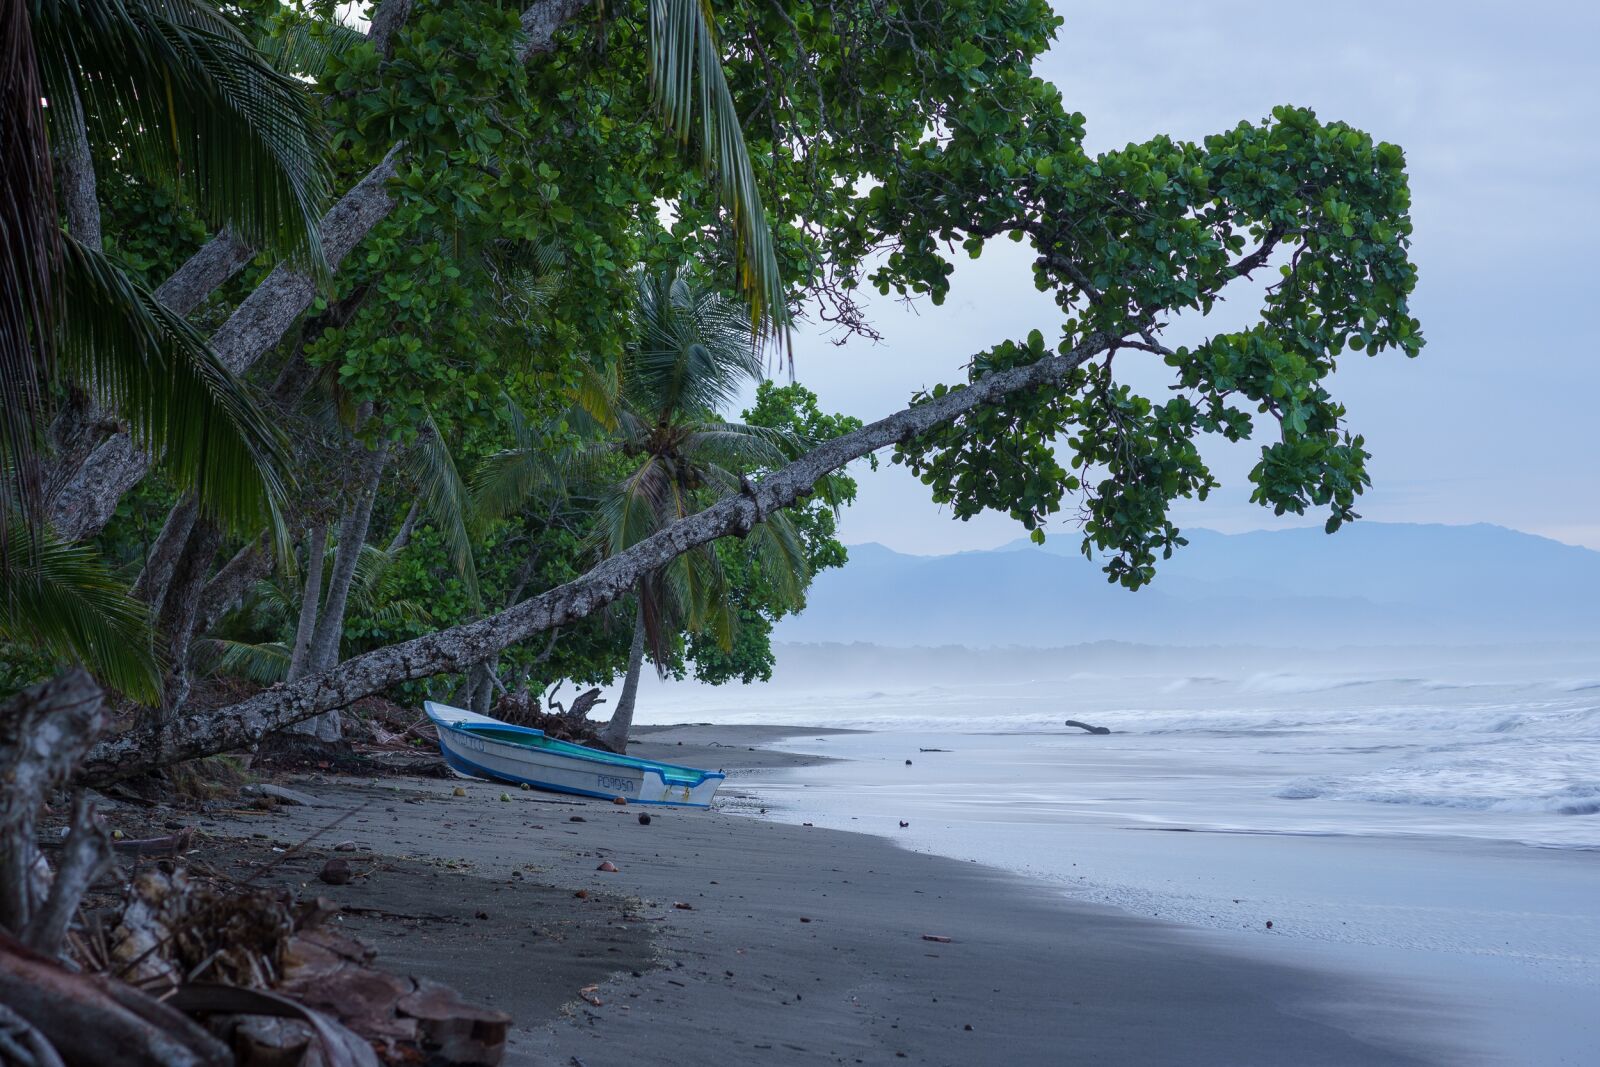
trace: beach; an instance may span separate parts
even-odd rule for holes
[[[1384,1064],[1493,1062],[1473,1049],[1453,1008],[1382,972],[1312,965],[1292,952],[1249,950],[1209,932],[1067,897],[1057,886],[982,864],[903,849],[882,837],[759,817],[759,782],[824,769],[818,757],[775,750],[797,731],[776,726],[645,729],[637,755],[727,769],[727,810],[649,809],[627,806],[445,779],[308,776],[288,783],[316,800],[258,816],[219,816],[201,830],[239,850],[292,849],[270,876],[342,905],[347,928],[379,951],[379,965],[441,979],[516,1018],[509,1064],[895,1063]],[[339,887],[312,880],[335,841],[353,842],[361,877]]]

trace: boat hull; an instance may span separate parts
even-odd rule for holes
[[[542,790],[643,804],[708,807],[725,776],[720,772],[709,772],[594,752],[567,743],[545,740],[539,731],[513,727],[487,717],[429,702],[424,708],[437,727],[442,757],[453,771],[469,777],[523,784]],[[531,747],[527,742],[536,740],[539,747]]]

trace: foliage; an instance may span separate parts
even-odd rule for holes
[[[1255,500],[1280,512],[1324,511],[1330,531],[1355,517],[1369,456],[1327,383],[1345,351],[1417,353],[1423,340],[1406,302],[1415,284],[1403,153],[1347,126],[1292,107],[1193,143],[1162,137],[1097,155],[1084,149],[1085,124],[1032,69],[1061,26],[1046,0],[838,3],[827,0],[651,0],[599,6],[566,24],[548,54],[523,62],[517,6],[492,0],[417,0],[386,55],[332,20],[326,4],[250,0],[229,11],[232,55],[247,38],[281,69],[261,87],[303,77],[315,94],[333,184],[347,189],[400,142],[393,210],[347,259],[257,378],[318,376],[271,420],[295,428],[295,521],[324,520],[342,491],[347,447],[386,438],[393,446],[370,537],[380,545],[419,501],[423,519],[346,618],[345,650],[372,649],[476,618],[583,575],[596,561],[772,471],[806,446],[860,425],[823,411],[803,387],[763,384],[740,424],[721,416],[780,352],[752,346],[751,313],[769,325],[809,312],[843,339],[875,333],[858,299],[860,289],[943,302],[958,256],[979,256],[992,239],[1026,241],[1035,253],[1034,279],[1060,312],[973,356],[965,381],[938,385],[913,403],[951,394],[987,374],[1050,360],[1069,362],[1051,381],[899,442],[895,453],[959,519],[989,508],[1010,513],[1037,537],[1059,516],[1075,517],[1113,580],[1137,588],[1184,539],[1169,515],[1174,501],[1215,489],[1204,442],[1265,440],[1251,478]],[[845,561],[834,520],[857,486],[835,474],[800,507],[672,565],[643,590],[661,668],[715,682],[768,676],[772,623],[803,606],[806,578]],[[147,288],[159,282],[218,216],[190,185],[134,165],[139,142],[95,119],[95,153],[112,230],[106,253]],[[608,680],[626,667],[633,603],[501,654],[498,675],[510,686]],[[281,659],[297,585],[280,572],[216,633],[218,663],[265,681]],[[178,489],[203,478],[178,472],[129,496],[105,547],[128,571]],[[1176,319],[1201,327],[1222,296],[1260,302],[1255,320],[1174,349],[1162,337]],[[1118,376],[1130,359],[1162,364],[1174,390],[1142,397]],[[243,273],[250,285],[272,266],[261,258]],[[351,412],[372,411],[356,436]]]
[[[1418,353],[1423,337],[1407,303],[1417,275],[1407,256],[1411,226],[1402,152],[1340,123],[1322,124],[1307,109],[1277,108],[1269,122],[1242,125],[1197,145],[1162,138],[1094,158],[1081,149],[1082,117],[1026,127],[992,113],[975,114],[944,144],[927,146],[891,197],[869,194],[865,225],[916,216],[933,221],[940,236],[963,234],[972,255],[993,235],[1030,240],[1037,250],[1036,283],[1055,294],[1064,316],[1055,351],[1065,354],[1090,337],[1125,338],[1099,363],[1077,367],[1059,386],[1018,396],[902,445],[894,459],[907,463],[960,518],[987,507],[1007,511],[1034,532],[1070,495],[1081,494],[1086,551],[1103,550],[1110,578],[1134,589],[1153,578],[1156,557],[1184,543],[1167,510],[1178,496],[1204,497],[1217,483],[1199,455],[1196,438],[1212,433],[1237,442],[1251,437],[1262,414],[1275,434],[1251,474],[1252,499],[1282,513],[1325,507],[1329,533],[1356,517],[1353,499],[1368,485],[1364,440],[1344,427],[1344,410],[1323,384],[1344,351]],[[1265,289],[1258,323],[1173,350],[1159,343],[1159,332],[1178,313],[1210,314],[1225,287],[1275,264],[1281,279]],[[1172,369],[1178,393],[1163,404],[1136,395],[1112,377],[1117,348],[1156,354]],[[905,288],[909,276],[940,296],[949,264],[930,245],[879,276],[880,286]],[[1037,329],[1022,343],[1006,342],[974,359],[970,376],[1044,358],[1047,342]],[[944,193],[951,182],[998,179],[1010,175],[1015,204],[953,200]],[[1064,469],[1049,446],[1064,437],[1070,455]]]
[[[737,620],[731,646],[725,647],[702,632],[690,632],[686,638],[686,658],[692,662],[694,677],[711,684],[722,684],[736,679],[744,683],[770,679],[775,656],[771,644],[772,626],[782,617],[805,609],[805,586],[795,590],[790,573],[769,574],[769,562],[760,554],[748,552],[742,542],[721,542],[717,547],[720,563],[727,578],[728,598]],[[807,581],[822,570],[841,567],[847,562],[847,550],[835,535],[839,510],[854,501],[858,485],[848,474],[840,473],[824,478],[809,501],[786,512],[799,546]],[[859,419],[821,412],[816,396],[799,383],[779,386],[769,381],[759,384],[755,405],[742,414],[747,425],[782,431],[803,445],[824,441],[859,428]],[[753,477],[763,472],[754,469],[744,473]]]
[[[159,666],[150,646],[146,606],[128,596],[123,585],[107,570],[92,546],[65,544],[24,524],[16,524],[5,544],[0,569],[6,579],[0,587],[0,659],[7,663],[6,673],[0,676],[0,689],[20,688],[47,675],[46,663],[80,663],[107,683],[135,699],[154,700],[160,696]]]

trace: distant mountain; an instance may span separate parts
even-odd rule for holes
[[[1317,527],[1227,535],[1207,530],[1186,531],[1191,544],[1160,565],[1153,585],[1134,593],[1108,583],[1098,564],[1082,558],[1076,537],[1059,535],[1040,547],[1024,540],[998,549],[930,557],[904,555],[877,544],[853,546],[847,567],[818,576],[803,614],[781,622],[774,636],[782,642],[861,642],[897,646],[963,645],[1051,647],[1093,641],[1123,641],[1170,645],[1254,644],[1267,646],[1423,644],[1600,640],[1600,553],[1492,525],[1450,526],[1358,522],[1329,537]]]

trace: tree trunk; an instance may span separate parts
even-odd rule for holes
[[[221,531],[212,520],[201,518],[196,521],[181,555],[175,564],[157,621],[156,633],[165,645],[168,660],[162,707],[164,719],[181,712],[190,690],[189,659],[201,595],[206,583],[207,573],[222,541]]]
[[[152,615],[160,616],[174,571],[186,547],[198,513],[197,496],[192,492],[184,495],[170,511],[150,551],[132,590],[134,596],[146,602],[150,607]]]
[[[336,557],[329,581],[327,596],[313,636],[307,669],[317,675],[337,665],[348,597],[367,532],[389,445],[386,439],[377,448],[366,454],[362,479],[341,523]],[[321,740],[331,742],[342,739],[342,724],[339,709],[331,709],[318,716],[308,729],[300,732],[312,733]]]
[[[254,251],[226,227],[197,251],[169,278],[155,290],[154,296],[163,305],[180,316],[187,317],[209,296],[251,260]]]
[[[100,444],[75,471],[51,470],[48,481],[61,487],[49,504],[49,523],[65,540],[82,540],[96,535],[110,519],[121,496],[144,476],[151,462],[125,432],[117,432]],[[234,312],[210,340],[213,348],[235,374],[245,373],[262,355],[276,346],[317,296],[317,285],[310,275],[280,263]],[[396,173],[404,147],[403,141],[325,213],[319,226],[324,259],[335,270],[355,246],[393,210],[395,201],[386,188]],[[556,30],[589,5],[590,0],[537,0],[520,16],[525,38],[518,54],[524,62],[553,50]],[[181,299],[195,307],[209,292],[203,286],[213,278],[218,285],[227,278],[219,265],[232,261],[224,233],[190,259],[206,257],[211,269],[194,269],[192,283],[182,290]],[[187,262],[179,276],[191,268]]]
[[[300,612],[294,640],[291,663],[288,671],[287,682],[299,681],[305,674],[310,657],[312,641],[320,608],[322,575],[324,567],[328,531],[326,524],[320,523],[308,532],[308,558]]]
[[[385,59],[392,58],[394,36],[409,18],[412,6],[412,0],[380,0],[371,16],[368,37],[376,52]]]
[[[1103,353],[1121,337],[1103,331],[1090,334],[1069,352],[983,375],[968,386],[925,401],[823,443],[778,470],[598,564],[582,576],[489,617],[365,653],[322,674],[262,692],[230,706],[188,717],[165,734],[139,727],[103,741],[92,754],[88,780],[104,784],[167,764],[249,745],[270,732],[403,682],[459,671],[533,635],[581,620],[634,592],[642,578],[687,551],[729,535],[744,536],[771,512],[807,497],[817,481],[852,461],[1019,393],[1058,382],[1087,360]]]
[[[96,251],[100,250],[103,242],[100,210],[98,206],[96,180],[81,102],[75,90],[71,92],[70,99],[66,102],[72,113],[72,121],[60,153],[59,168],[62,190],[62,205],[72,236],[80,243]]]
[[[399,529],[384,552],[391,556],[409,544],[420,512],[420,500],[414,500],[409,509]]]
[[[601,741],[617,753],[626,753],[635,707],[638,686],[643,663],[646,628],[642,605],[637,611],[627,670],[622,690],[611,719],[599,734]]]
[[[238,603],[250,586],[265,577],[271,571],[273,556],[270,547],[270,534],[264,531],[256,540],[242,547],[209,581],[201,595],[195,622],[195,632],[203,634],[210,631],[225,613]]]
[[[102,692],[89,675],[80,668],[72,668],[53,678],[24,690],[0,707],[0,828],[0,926],[21,936],[39,916],[48,899],[36,877],[41,861],[37,841],[37,820],[52,791],[66,784],[106,725]],[[76,900],[59,902],[57,908],[76,907]]]
[[[468,709],[479,714],[487,714],[492,706],[495,687],[495,676],[498,665],[498,655],[484,662],[474,665],[469,675],[470,702]]]

